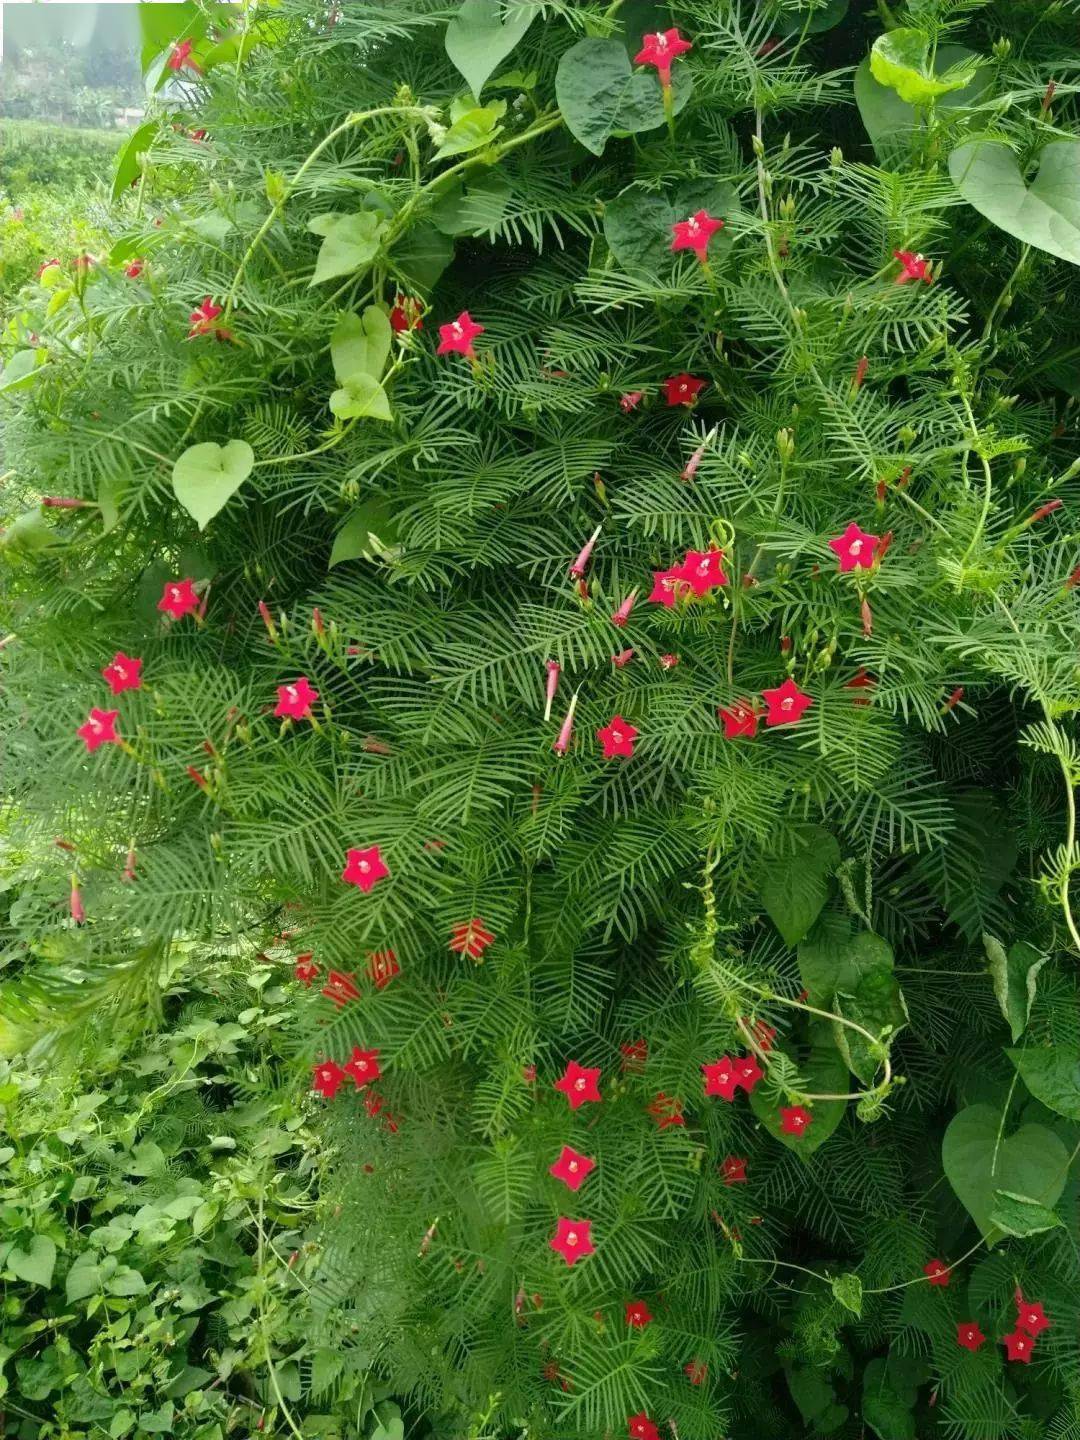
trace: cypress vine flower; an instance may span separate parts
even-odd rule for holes
[[[218,326],[214,323],[223,312],[221,307],[214,305],[210,296],[206,296],[201,304],[195,307],[189,316],[189,339],[210,335],[219,341],[231,340],[235,338],[232,331],[225,327]]]
[[[311,706],[319,699],[319,692],[313,688],[306,677],[299,677],[295,682],[277,687],[278,703],[273,713],[276,718],[302,719],[310,716]]]
[[[735,1084],[750,1094],[756,1085],[763,1077],[764,1073],[753,1055],[737,1058],[733,1063],[733,1071],[735,1078]]]
[[[1017,1319],[1017,1327],[1027,1333],[1034,1338],[1051,1326],[1051,1321],[1045,1314],[1042,1302],[1025,1301],[1019,1289],[1016,1293]]]
[[[573,1220],[560,1217],[557,1223],[555,1236],[549,1241],[549,1247],[561,1254],[568,1266],[572,1266],[580,1260],[594,1253],[595,1248],[591,1241],[591,1220]]]
[[[641,1300],[625,1301],[625,1319],[629,1328],[644,1329],[654,1318],[650,1312],[646,1303]]]
[[[685,372],[682,372],[665,380],[663,387],[667,404],[672,407],[679,405],[692,406],[700,393],[708,384],[708,380],[695,377]]]
[[[985,1342],[986,1338],[975,1321],[957,1323],[957,1344],[962,1347],[972,1352],[977,1352]]]
[[[564,1145],[558,1158],[549,1168],[549,1173],[573,1191],[578,1191],[596,1165],[595,1159],[582,1154],[570,1146]]]
[[[75,732],[84,742],[89,753],[96,751],[101,745],[109,743],[120,744],[120,737],[117,733],[116,728],[119,714],[118,710],[106,711],[93,706],[86,721]]]
[[[1002,1341],[1006,1348],[1008,1361],[1029,1364],[1036,1342],[1033,1337],[1019,1328],[1003,1336]]]
[[[101,672],[114,695],[119,694],[130,689],[140,689],[142,685],[141,676],[142,659],[128,656],[122,652],[117,652],[112,660]]]
[[[614,715],[608,725],[596,730],[596,738],[600,742],[604,759],[621,758],[631,758],[634,753],[634,742],[640,732],[620,715]]]
[[[723,568],[724,551],[713,547],[706,551],[687,551],[680,569],[680,578],[686,581],[694,595],[701,596],[713,588],[728,583],[728,577]]]
[[[157,605],[158,610],[170,615],[175,621],[199,608],[199,597],[195,591],[193,579],[187,578],[166,582],[162,596]]]
[[[660,1434],[655,1422],[650,1419],[646,1412],[642,1411],[628,1418],[630,1440],[660,1440]]]
[[[423,328],[422,312],[424,303],[416,298],[398,293],[388,319],[394,333],[405,333]]]
[[[793,1106],[780,1109],[780,1128],[783,1133],[801,1137],[814,1119],[813,1114],[803,1106]]]
[[[923,1273],[928,1277],[930,1286],[947,1287],[950,1279],[951,1270],[940,1258],[933,1258],[923,1268]]]
[[[572,1110],[576,1110],[586,1103],[601,1101],[598,1083],[602,1072],[600,1068],[583,1067],[576,1061],[570,1060],[567,1065],[563,1075],[554,1083],[553,1088],[562,1092],[566,1097]]]
[[[932,283],[932,277],[929,271],[929,263],[921,253],[904,250],[895,250],[892,255],[901,265],[900,273],[896,277],[895,284],[905,284],[910,281]]]
[[[436,352],[439,356],[454,353],[460,354],[470,359],[476,359],[472,341],[484,332],[484,327],[474,322],[467,311],[462,311],[455,321],[439,326],[440,341]]]
[[[692,43],[683,37],[677,28],[671,28],[665,31],[643,35],[642,47],[634,59],[634,64],[655,66],[662,87],[667,90],[671,85],[671,68],[675,59],[692,50]]]
[[[448,949],[457,953],[466,955],[475,961],[480,961],[484,952],[495,940],[494,934],[485,928],[482,918],[476,917],[453,927]]]
[[[881,540],[879,536],[864,531],[854,522],[850,522],[842,534],[828,541],[828,545],[838,557],[840,573],[847,573],[857,569],[869,569],[873,567]]]
[[[333,1099],[345,1078],[345,1070],[333,1060],[328,1060],[317,1064],[313,1068],[313,1089],[325,1098]]]
[[[740,1183],[747,1183],[746,1167],[748,1162],[745,1158],[728,1155],[723,1161],[720,1168],[720,1172],[725,1186],[731,1186]]]
[[[193,41],[188,38],[173,44],[166,62],[166,67],[174,72],[178,72],[186,66],[201,74],[201,67],[192,57]]]
[[[337,1009],[341,1010],[350,1001],[359,998],[360,993],[351,975],[332,969],[327,976],[327,981],[321,991],[322,995],[332,1001]]]
[[[354,1046],[351,1057],[342,1070],[354,1080],[357,1090],[378,1080],[382,1074],[378,1061],[379,1049],[366,1050]]]
[[[367,848],[351,848],[347,850],[346,861],[341,878],[347,883],[355,885],[366,894],[380,881],[390,875],[388,868],[382,859],[379,846],[375,845]]]
[[[319,966],[313,959],[313,952],[306,952],[297,956],[294,965],[294,977],[306,988],[310,988],[314,980],[319,975]]]
[[[724,220],[710,216],[703,208],[684,221],[676,222],[672,225],[673,240],[670,248],[673,253],[689,249],[693,250],[700,263],[706,264],[708,247],[712,236],[724,228]]]
[[[709,1096],[719,1096],[726,1101],[730,1102],[734,1100],[735,1092],[740,1083],[735,1070],[735,1064],[728,1055],[724,1055],[718,1061],[701,1064],[704,1077],[704,1095]]]
[[[678,595],[678,586],[685,583],[685,577],[682,566],[673,566],[666,570],[653,572],[653,587],[648,597],[649,602],[658,603],[669,609],[675,606]]]
[[[719,707],[718,714],[723,723],[725,739],[754,738],[757,734],[760,716],[748,699],[743,698],[735,701],[729,707]]]
[[[382,991],[400,972],[400,967],[393,949],[387,949],[369,953],[367,957],[367,972],[376,989]]]
[[[793,679],[789,677],[777,688],[763,690],[762,695],[766,702],[765,726],[775,726],[793,723],[797,723],[805,712],[813,703],[812,697],[799,690]]]

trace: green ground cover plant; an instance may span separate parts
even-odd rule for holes
[[[143,68],[160,99],[119,155],[106,245],[91,259],[59,254],[7,306],[0,403],[5,408],[3,637],[9,845],[18,858],[7,930],[0,1038],[15,1070],[62,1069],[103,1016],[153,1027],[162,1087],[184,1074],[173,987],[194,984],[209,946],[223,976],[213,1022],[242,1030],[249,1104],[267,1096],[297,1121],[280,1184],[303,1188],[304,1221],[275,1217],[309,1247],[302,1291],[261,1351],[220,1370],[223,1341],[197,1325],[184,1362],[221,1381],[191,1423],[305,1435],[330,1414],[346,1433],[432,1440],[1068,1440],[1080,1433],[1076,5],[1022,0],[397,0],[395,4],[145,7]],[[226,1329],[235,1289],[261,1286],[264,1170],[245,1173],[242,1259],[214,1278]],[[40,1289],[59,1221],[48,1208],[20,1213],[2,1274]],[[198,1185],[216,1168],[207,1141],[173,1153],[170,1183]],[[165,1100],[118,1143],[116,1166],[175,1122]],[[236,993],[247,973],[282,1018],[271,1033]],[[6,1342],[26,1365],[62,1365],[45,1340]],[[190,1217],[170,1215],[180,1273],[198,1240]],[[74,1343],[86,1383],[103,1389],[85,1327]]]

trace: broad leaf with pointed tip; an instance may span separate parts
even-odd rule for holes
[[[490,143],[504,128],[499,124],[507,109],[505,100],[497,100],[486,106],[470,108],[456,118],[449,128],[435,153],[435,159],[441,159],[473,151]]]
[[[447,55],[466,81],[473,95],[479,99],[484,85],[495,70],[511,53],[526,33],[537,12],[536,7],[511,0],[504,7],[496,0],[463,0],[460,10],[447,26],[445,44]],[[501,12],[505,9],[505,20]]]
[[[910,27],[898,27],[879,36],[873,46],[870,58],[871,73],[879,83],[896,91],[900,99],[911,105],[925,105],[943,95],[968,86],[976,73],[977,62],[964,61],[941,73],[935,72],[929,36],[921,30]]]
[[[1062,1226],[1063,1222],[1054,1210],[1029,1197],[997,1189],[991,1214],[992,1223],[1006,1235],[1022,1238]]]
[[[213,442],[204,442],[191,446],[175,461],[172,472],[173,488],[177,499],[202,529],[214,518],[249,476],[254,464],[254,453],[247,441],[230,440],[224,446]]]
[[[1025,180],[1014,152],[1003,141],[971,141],[954,149],[949,156],[949,173],[964,199],[984,217],[1019,241],[1075,264],[1080,264],[1080,140],[1051,141],[1041,152],[1038,172],[1030,184]]]
[[[372,211],[368,210],[352,214],[327,213],[314,217],[308,224],[309,231],[323,238],[309,287],[330,279],[351,274],[372,261],[378,252],[386,222]]]
[[[673,234],[672,226],[704,209],[714,218],[728,221],[740,209],[737,192],[732,185],[713,181],[688,181],[676,188],[669,196],[631,186],[605,204],[603,220],[605,237],[610,249],[625,270],[657,274],[676,259],[671,249]],[[713,235],[708,252],[710,260],[717,259],[731,246],[732,236],[726,228]]]
[[[370,560],[393,555],[397,550],[398,528],[387,502],[379,496],[365,502],[354,509],[335,538],[328,569],[352,559]]]
[[[374,376],[361,371],[342,379],[340,387],[332,393],[329,404],[332,412],[341,419],[369,418],[384,421],[392,421],[393,417],[388,398],[382,386]]]
[[[117,159],[111,194],[114,200],[119,199],[139,176],[141,172],[141,157],[150,147],[159,129],[159,122],[155,120],[144,123],[133,132],[123,146]]]
[[[806,1158],[821,1146],[835,1132],[843,1117],[846,1107],[846,1101],[819,1100],[811,1103],[813,1122],[799,1135],[786,1134],[781,1128],[780,1109],[787,1105],[786,1101],[777,1102],[766,1094],[759,1085],[750,1095],[750,1107],[772,1136],[794,1152]],[[844,1094],[848,1089],[846,1065],[832,1040],[828,1027],[822,1023],[810,1026],[810,1051],[805,1061],[797,1060],[799,1074],[804,1077],[807,1091],[824,1094]]]
[[[916,108],[902,100],[896,91],[878,82],[871,71],[871,60],[868,54],[856,68],[854,76],[854,93],[857,107],[872,144],[880,156],[907,147],[919,128],[920,118]],[[994,86],[994,70],[984,66],[979,69],[969,85],[938,97],[937,107],[953,108],[977,104]],[[960,45],[948,44],[939,47],[936,60],[937,68],[947,71],[962,63],[976,61],[979,57],[972,51]]]
[[[793,947],[805,937],[820,914],[830,893],[830,878],[840,859],[840,848],[834,836],[820,827],[811,825],[803,828],[800,847],[794,855],[774,858],[762,863],[759,869],[758,888],[764,908],[776,926],[786,944]]]
[[[23,1281],[46,1288],[50,1285],[57,1255],[56,1245],[49,1237],[39,1234],[32,1237],[25,1249],[19,1244],[8,1252],[4,1265]]]
[[[1062,1193],[1068,1173],[1068,1151],[1054,1132],[1039,1124],[1026,1124],[1011,1134],[1002,1133],[1002,1112],[985,1103],[968,1107],[955,1115],[947,1128],[942,1144],[942,1164],[949,1183],[976,1223],[987,1245],[993,1245],[1004,1233],[993,1221],[997,1189],[1025,1196],[1050,1209]]]
[[[655,71],[634,70],[624,46],[615,40],[590,37],[578,42],[562,55],[556,77],[556,99],[569,131],[593,154],[601,155],[609,138],[654,129],[666,124],[662,94]],[[685,67],[677,67],[671,80],[676,114],[689,101],[693,81]]]
[[[1036,994],[1037,975],[1050,958],[1026,942],[1018,941],[1006,952],[1002,944],[988,933],[983,933],[983,941],[995,994],[1003,1016],[1010,1026],[1012,1040],[1017,1042],[1027,1025]]]
[[[392,331],[388,317],[381,307],[371,304],[360,315],[350,312],[341,316],[331,336],[331,357],[336,378],[341,384],[348,377],[362,371],[377,380],[382,374],[392,344]]]
[[[1005,1052],[1016,1068],[1030,1093],[1045,1106],[1068,1119],[1080,1122],[1080,1048],[1063,1044],[1022,1049],[1009,1049]]]

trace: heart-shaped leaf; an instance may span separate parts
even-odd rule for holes
[[[447,55],[466,81],[473,95],[479,99],[484,85],[500,63],[510,54],[525,34],[537,12],[535,5],[512,0],[503,7],[498,0],[463,0],[460,10],[447,26],[445,44]],[[507,13],[504,21],[501,12],[504,7]]]
[[[0,392],[10,392],[29,388],[37,377],[37,372],[40,366],[41,356],[37,349],[29,348],[15,352],[0,373]]]
[[[672,245],[672,226],[704,209],[714,218],[727,220],[740,209],[737,192],[732,185],[709,181],[692,181],[679,186],[670,196],[644,191],[632,185],[604,206],[604,233],[610,249],[624,269],[656,275],[673,262]],[[719,258],[730,246],[733,238],[726,228],[714,235],[709,248],[710,259]]]
[[[1006,1234],[1020,1238],[1062,1226],[1063,1222],[1054,1211],[1029,1197],[997,1189],[991,1215],[992,1223]]]
[[[446,188],[432,211],[432,219],[440,231],[448,236],[465,235],[480,235],[492,230],[502,218],[512,193],[510,182],[496,169],[470,178]]]
[[[335,538],[328,569],[351,559],[373,559],[393,556],[397,551],[398,528],[387,502],[380,498],[374,498],[355,508]]]
[[[999,1140],[1003,1116],[995,1107],[981,1104],[966,1108],[953,1117],[945,1133],[942,1148],[942,1165],[952,1188],[975,1221],[988,1246],[1003,1236],[992,1217],[997,1189],[1025,1196],[1050,1209],[1063,1192],[1068,1170],[1068,1151],[1054,1132],[1041,1125],[1029,1124]]]
[[[423,221],[411,228],[391,252],[390,257],[395,273],[402,282],[413,291],[430,292],[454,256],[453,242],[431,221]]]
[[[854,91],[857,107],[874,149],[881,156],[906,148],[920,126],[919,116],[915,108],[901,99],[896,91],[878,82],[872,73],[870,56],[866,56],[855,70]],[[993,70],[982,66],[975,75],[970,85],[938,97],[937,105],[950,108],[973,105],[983,98],[993,86]],[[962,63],[978,61],[979,56],[961,45],[947,44],[939,47],[936,60],[937,68],[947,71]]]
[[[369,418],[384,421],[392,421],[393,417],[388,398],[382,386],[374,376],[362,371],[345,378],[340,387],[332,393],[329,404],[332,412],[341,419]]]
[[[331,356],[336,378],[341,383],[348,377],[361,372],[378,379],[382,373],[392,344],[392,331],[388,316],[381,307],[374,305],[365,308],[362,314],[346,313],[338,321],[331,338]]]
[[[1005,1052],[1015,1066],[1029,1091],[1046,1107],[1071,1120],[1080,1121],[1080,1048],[1059,1044],[1050,1046],[1019,1050],[1010,1049]]]
[[[224,445],[206,442],[191,446],[175,461],[172,472],[173,488],[177,499],[202,529],[215,517],[250,474],[254,464],[254,453],[247,441],[231,440]]]
[[[601,155],[611,135],[631,134],[656,128],[666,123],[661,90],[655,72],[634,71],[625,49],[618,41],[591,37],[577,43],[562,55],[556,77],[556,99],[569,130],[592,154]],[[690,99],[692,79],[683,67],[673,74],[674,111],[680,111]]]
[[[901,100],[911,105],[925,105],[940,96],[969,85],[975,74],[978,61],[963,61],[941,73],[935,72],[929,36],[917,28],[901,27],[885,32],[874,42],[870,58],[870,67],[874,78],[882,85],[896,91]]]
[[[19,1279],[46,1288],[50,1285],[57,1255],[56,1245],[48,1236],[34,1235],[26,1249],[16,1246],[10,1250],[4,1263]]]
[[[775,858],[763,863],[759,870],[759,891],[764,908],[789,946],[794,946],[805,937],[821,913],[830,891],[829,879],[840,858],[839,844],[830,833],[817,826],[806,826],[802,832],[800,849],[794,855]]]
[[[348,215],[329,213],[314,217],[308,224],[309,231],[324,237],[309,286],[313,286],[326,280],[350,274],[370,262],[377,255],[385,224],[382,218],[370,210]]]
[[[861,1316],[863,1289],[862,1281],[858,1275],[853,1273],[846,1273],[835,1277],[832,1281],[831,1288],[834,1297],[848,1310],[857,1316]]]
[[[750,1096],[751,1109],[773,1137],[804,1158],[813,1153],[835,1132],[843,1117],[846,1106],[845,1101],[813,1101],[812,1106],[813,1122],[799,1135],[786,1134],[781,1128],[780,1106],[759,1087]],[[810,1026],[810,1050],[806,1059],[797,1061],[799,1073],[805,1078],[807,1091],[817,1093],[844,1093],[847,1089],[847,1073],[844,1061],[832,1040],[828,1026],[823,1024]]]
[[[435,158],[441,159],[475,150],[491,142],[501,131],[503,127],[499,123],[506,111],[506,102],[500,99],[487,106],[470,108],[452,123],[435,153]]]
[[[992,223],[1023,242],[1074,264],[1080,264],[1080,140],[1051,141],[1041,152],[1038,174],[1028,186],[1014,154],[1006,143],[994,141],[971,141],[954,149],[949,158],[950,175],[965,200]]]
[[[837,992],[833,1002],[837,1014],[857,1024],[872,1035],[882,1038],[879,1044],[873,1044],[857,1031],[837,1021],[833,1023],[834,1038],[852,1073],[866,1085],[872,1084],[883,1062],[883,1047],[887,1049],[895,1035],[908,1024],[908,1012],[900,986],[893,973],[890,953],[889,964],[880,966],[863,975],[851,991]]]
[[[825,915],[798,948],[799,973],[812,1004],[828,1008],[837,992],[855,993],[862,979],[879,971],[892,972],[894,961],[892,949],[885,940],[869,931],[852,932],[851,923],[846,915]]]
[[[1036,993],[1037,975],[1050,958],[1025,941],[1015,942],[1006,953],[1002,944],[989,934],[984,933],[983,942],[996,997],[1003,1016],[1009,1024],[1013,1041],[1017,1041],[1027,1025]]]

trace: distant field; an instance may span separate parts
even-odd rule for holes
[[[0,192],[7,199],[19,204],[32,191],[92,184],[111,173],[112,159],[128,132],[77,128],[34,121],[0,120]]]

